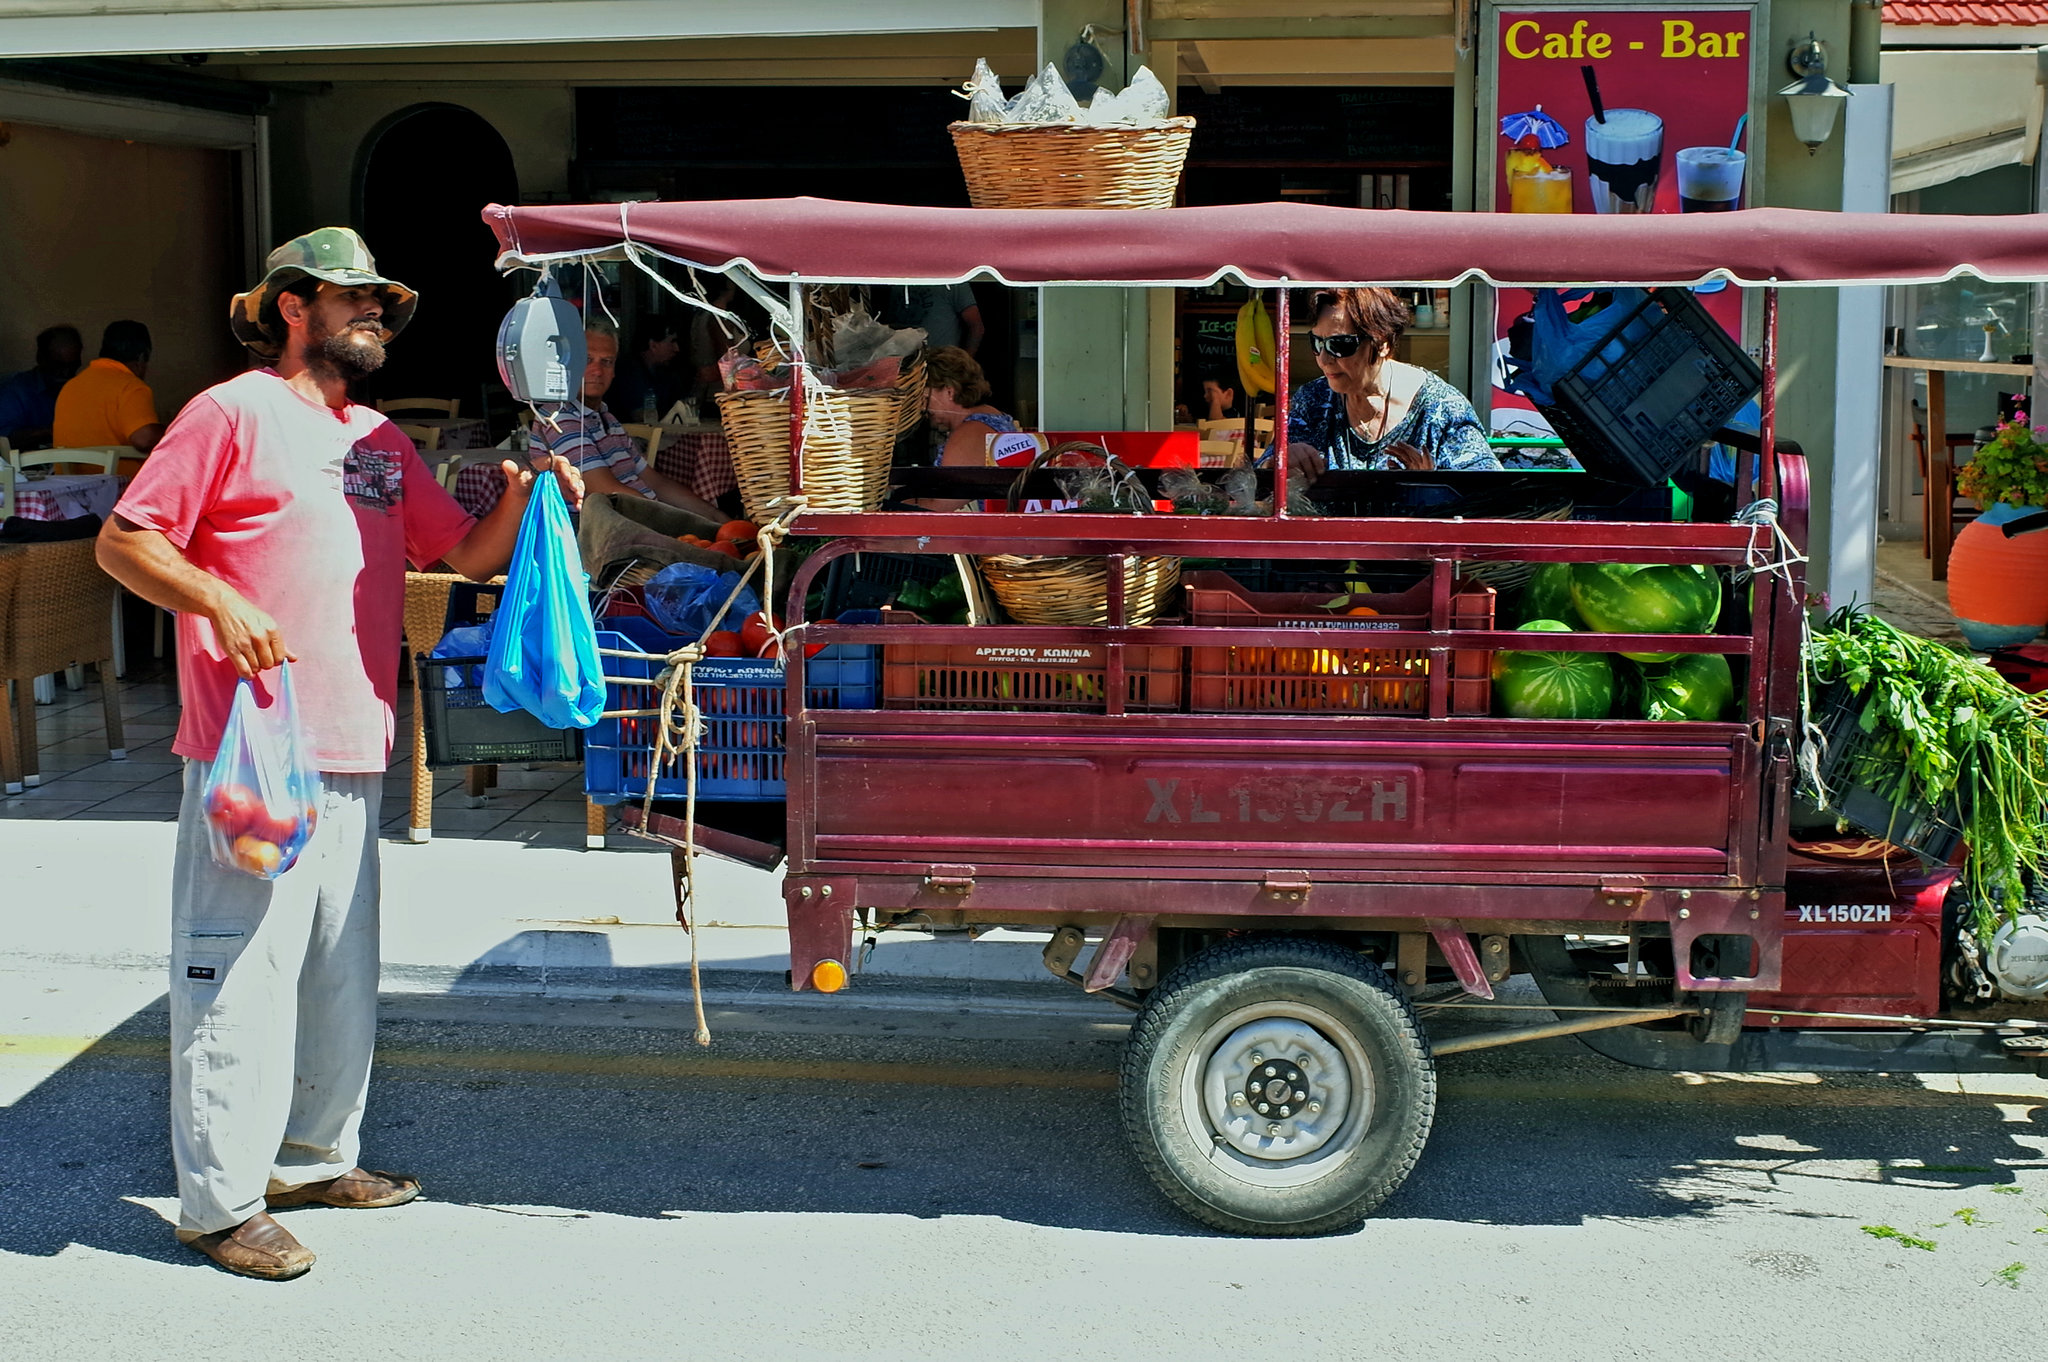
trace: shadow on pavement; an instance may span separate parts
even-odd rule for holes
[[[807,1214],[994,1217],[1066,1229],[1151,1234],[1205,1234],[1156,1195],[1126,1147],[1115,1102],[1115,1040],[1043,1031],[1021,1040],[947,1035],[945,1014],[853,1009],[809,1032],[728,1027],[706,1051],[660,1006],[643,1019],[627,1003],[605,1027],[478,1020],[386,1020],[365,1130],[365,1163],[422,1175],[432,1199],[527,1215]],[[1571,1227],[1593,1218],[1677,1219],[1737,1206],[1768,1212],[1797,1178],[1818,1177],[1970,1188],[2011,1181],[2000,1160],[2040,1163],[2044,1150],[1988,1096],[1932,1094],[1910,1080],[1862,1078],[1780,1087],[1684,1083],[1570,1054],[1446,1062],[1435,1132],[1418,1168],[1381,1217]],[[123,1199],[173,1194],[166,1140],[165,1018],[160,1006],[140,1011],[0,1114],[0,1251],[49,1257],[72,1245],[199,1267],[154,1212]]]

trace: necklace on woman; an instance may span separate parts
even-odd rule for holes
[[[1391,408],[1391,393],[1384,392],[1380,394],[1381,406],[1377,418],[1379,429],[1376,435],[1370,432],[1374,419],[1370,412],[1364,417],[1354,421],[1353,426],[1357,435],[1368,443],[1376,443],[1386,437]],[[1363,400],[1370,401],[1368,396]]]

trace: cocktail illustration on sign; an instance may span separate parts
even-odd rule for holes
[[[1511,144],[1503,162],[1511,213],[1570,213],[1574,210],[1570,167],[1556,164],[1545,154],[1569,143],[1569,137],[1563,125],[1545,112],[1539,102],[1532,111],[1507,115],[1501,119],[1501,135]]]
[[[1640,108],[1605,108],[1593,65],[1580,67],[1592,110],[1583,127],[1588,186],[1596,213],[1645,214],[1654,211],[1662,157],[1664,121],[1659,115]]]

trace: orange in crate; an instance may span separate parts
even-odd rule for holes
[[[1422,648],[1257,647],[1198,647],[1190,649],[1190,710],[1197,712],[1336,712],[1427,715],[1429,706],[1430,653]],[[1339,629],[1361,634],[1430,629],[1431,585],[1427,580],[1406,591],[1332,598],[1328,593],[1256,593],[1221,572],[1194,572],[1182,577],[1191,625]],[[1491,653],[1483,649],[1451,652],[1446,710],[1451,715],[1483,715],[1489,712]],[[1446,628],[1487,631],[1493,627],[1494,593],[1491,588],[1462,582],[1453,589]]]

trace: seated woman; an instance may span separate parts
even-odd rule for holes
[[[926,356],[926,408],[931,425],[947,437],[936,463],[942,466],[984,467],[988,465],[987,446],[989,434],[1012,434],[1022,429],[1014,418],[988,403],[991,389],[978,362],[963,348],[948,346],[932,349]],[[924,498],[916,503],[926,509],[948,511],[972,505],[969,501]]]
[[[1326,470],[1433,469],[1498,471],[1501,467],[1470,402],[1433,372],[1393,359],[1396,343],[1411,318],[1407,307],[1390,289],[1355,288],[1315,293],[1311,306],[1311,342],[1322,376],[1300,387],[1289,406],[1289,471],[1311,484]]]

